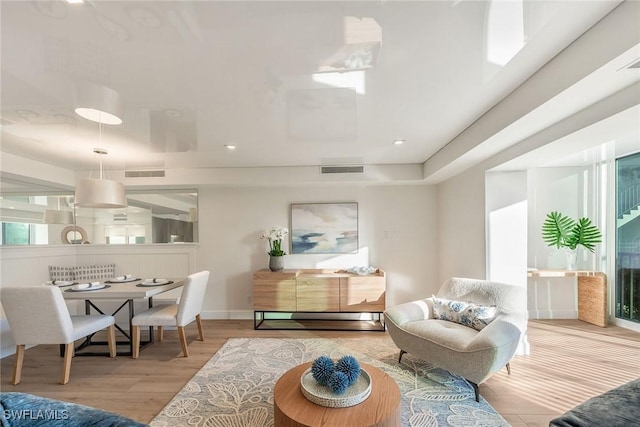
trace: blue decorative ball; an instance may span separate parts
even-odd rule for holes
[[[335,371],[330,377],[328,383],[329,387],[334,393],[339,395],[345,392],[349,385],[347,376],[343,373],[339,371]]]
[[[320,356],[312,362],[311,371],[312,375],[315,380],[321,385],[328,385],[329,380],[331,376],[335,370],[335,365],[333,360],[327,356]]]
[[[361,369],[359,363],[353,356],[347,355],[339,359],[335,366],[336,370],[345,374],[348,380],[348,386],[352,385],[359,379]]]

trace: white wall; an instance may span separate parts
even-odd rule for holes
[[[487,172],[485,177],[487,254],[487,279],[496,281],[515,284],[526,287],[527,283],[526,273],[527,267],[527,247],[528,243],[527,234],[527,175],[525,171],[514,171],[510,172]],[[530,355],[530,347],[526,330],[521,339],[517,354]]]
[[[449,277],[465,277],[486,279],[485,249],[485,170],[481,167],[475,167],[438,185],[437,197],[438,227],[438,249],[437,253],[438,267],[438,281],[441,283]]]
[[[203,316],[207,318],[246,318],[252,316],[252,273],[268,266],[267,244],[258,238],[262,230],[272,225],[290,226],[290,203],[312,202],[357,202],[359,213],[359,253],[344,255],[286,255],[285,268],[346,268],[354,266],[372,265],[387,270],[387,305],[430,295],[440,286],[437,277],[437,257],[436,194],[434,186],[421,185],[369,186],[355,185],[262,188],[258,187],[227,188],[213,187],[199,188],[199,238],[198,265],[213,272],[210,285],[215,287],[215,292],[208,292]]]
[[[527,209],[528,205],[527,196],[527,174],[524,170],[515,172],[487,172],[486,177],[487,253],[487,279],[526,286],[526,276],[528,244],[527,231]]]

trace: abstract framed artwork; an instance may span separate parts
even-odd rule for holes
[[[344,203],[299,203],[291,204],[291,254],[328,254],[353,253],[358,251],[358,204],[354,201]]]

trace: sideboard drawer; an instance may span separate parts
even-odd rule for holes
[[[340,279],[340,311],[345,312],[383,312],[385,309],[385,292],[386,286],[384,277],[369,276],[344,277]]]
[[[254,310],[275,311],[296,311],[296,279],[254,279],[253,286],[253,298]]]
[[[296,281],[297,305],[297,311],[304,312],[337,312],[340,308],[339,302],[340,282],[340,278],[299,277]]]

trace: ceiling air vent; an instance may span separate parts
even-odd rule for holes
[[[117,213],[113,215],[113,221],[127,221],[127,217],[129,216],[125,213]]]
[[[353,173],[364,173],[364,165],[355,165],[353,166],[321,166],[321,174],[332,174]]]
[[[126,178],[159,177],[165,177],[165,171],[163,170],[139,170],[137,171],[134,170],[130,171],[125,171],[125,176]]]

